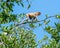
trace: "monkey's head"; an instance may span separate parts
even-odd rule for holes
[[[38,12],[34,12],[26,14],[27,17],[31,17],[32,18],[40,15],[42,13]]]
[[[42,13],[39,12],[35,12],[35,15],[38,16]]]

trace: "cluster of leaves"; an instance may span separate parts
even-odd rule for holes
[[[42,48],[60,48],[60,42],[57,43],[55,39],[50,39],[46,38],[46,35],[44,39],[43,39],[39,42],[41,46],[39,47]]]
[[[57,41],[55,42],[59,42],[60,38],[60,33],[59,35],[60,31],[60,24],[58,23],[56,24],[55,22],[56,28],[53,28],[49,26],[44,29],[48,32],[48,33],[52,35],[52,39],[53,38]]]
[[[40,43],[40,48],[60,48],[60,23],[53,23],[56,25],[53,27],[48,25],[47,24],[51,21],[46,19],[48,19],[52,17],[56,17],[55,18],[60,20],[60,15],[57,15],[48,17],[48,15],[45,16],[47,17],[43,20],[41,21],[44,21],[45,25],[46,25],[48,26],[46,26],[44,30],[51,35],[51,38],[49,38],[46,34],[43,39],[38,41],[39,45]]]
[[[4,23],[8,23],[12,21],[15,21],[17,16],[18,15],[13,14],[13,11],[14,3],[17,3],[19,6],[21,4],[23,8],[24,6],[24,2],[21,0],[1,0],[0,3],[0,24]],[[30,8],[30,4],[29,3],[28,8]],[[26,1],[29,2],[28,0]]]
[[[31,30],[25,30],[24,28],[18,27],[16,27],[16,29],[14,24],[9,26],[3,26],[1,25],[4,24],[9,23],[7,25],[11,22],[13,22],[17,21],[18,18],[24,15],[25,14],[20,14],[19,16],[15,14],[13,14],[13,11],[14,3],[17,3],[19,6],[21,3],[22,7],[24,7],[24,3],[23,0],[0,0],[0,26],[1,24],[0,29],[0,33],[1,31],[0,36],[0,48],[36,48],[37,46],[35,39],[35,34],[33,34]],[[28,10],[30,8],[30,4],[28,4]],[[29,2],[29,0],[25,0],[28,2]],[[19,18],[19,20],[20,20],[20,19]],[[13,28],[15,29],[12,29]]]
[[[55,28],[54,28],[50,26],[45,27],[45,31],[47,31],[51,36],[51,38],[50,38],[46,36],[43,36],[45,37],[41,40],[39,42],[41,46],[39,47],[44,48],[60,48],[60,23],[55,23]]]
[[[9,31],[8,29],[7,31],[5,26],[5,29],[6,31],[2,32],[2,34],[0,34],[0,48],[27,48],[25,47],[30,48],[35,48],[37,45],[35,39],[35,34],[33,34],[31,30],[24,30],[23,28],[16,28],[15,31],[11,30]],[[17,31],[16,29],[17,29],[19,30]],[[9,32],[9,33],[8,34],[8,32]]]

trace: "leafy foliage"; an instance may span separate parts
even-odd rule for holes
[[[36,41],[33,39],[35,39],[35,35],[29,30],[29,31],[23,29],[23,28],[19,28],[21,29],[18,29],[18,31],[14,31],[10,30],[11,31],[8,31],[13,33],[4,32],[1,34],[0,39],[0,47],[7,48],[12,48],[10,47],[15,48],[27,48],[25,47],[30,48],[28,47],[35,48],[37,46]]]
[[[16,2],[19,5],[21,4],[23,8],[24,7],[24,4],[22,0],[2,0],[0,1],[0,24],[1,24],[0,28],[1,28],[1,31],[0,31],[1,33],[0,33],[0,48],[36,48],[37,47],[36,41],[35,41],[35,34],[33,34],[31,30],[25,30],[24,28],[18,27],[15,28],[15,24],[9,26],[2,26],[2,24],[5,24],[8,23],[9,24],[10,22],[16,22],[18,20],[18,18],[22,18],[22,17],[24,14],[16,15],[16,14],[11,13],[13,12],[14,3]],[[30,8],[30,4],[28,5],[28,8]],[[28,2],[28,1],[27,1]],[[19,21],[18,21],[19,22]],[[2,31],[2,32],[1,31]]]
[[[22,0],[4,0],[6,1],[2,0],[0,2],[0,24],[4,23],[8,23],[16,20],[17,15],[13,14],[12,14],[15,1],[19,6],[21,4],[23,8],[24,6],[24,4]],[[28,5],[29,7],[27,8],[30,8],[30,4]]]
[[[13,7],[15,6],[14,3],[15,3],[20,6],[21,5],[24,9],[25,5],[24,2],[25,4],[24,0],[0,0],[0,33],[1,31],[0,36],[0,48],[37,48],[38,45],[35,39],[36,39],[36,35],[34,34],[32,30],[26,28],[26,29],[23,27],[19,25],[24,24],[25,24],[29,23],[29,27],[32,28],[36,28],[36,25],[33,23],[42,22],[43,20],[43,23],[46,23],[44,24],[48,26],[45,27],[45,31],[51,35],[51,36],[50,40],[49,37],[45,36],[44,37],[42,40],[38,41],[39,45],[40,43],[40,48],[60,48],[60,23],[55,23],[55,27],[49,26],[47,24],[50,22],[49,18],[54,17],[57,19],[60,19],[60,15],[52,16],[48,16],[46,13],[46,18],[45,19],[40,21],[26,22],[26,21],[20,24],[16,24],[18,25],[14,24],[8,26],[2,26],[3,24],[6,25],[4,24],[9,23],[7,25],[11,22],[12,22],[16,23],[14,22],[20,23],[21,22],[21,18],[22,20],[25,15],[24,13],[22,14],[17,15],[19,14],[13,14],[13,10],[14,12]],[[29,1],[31,0],[26,0],[26,4],[28,1],[28,5],[26,6],[28,6],[27,9],[29,9],[31,5],[30,5]],[[40,26],[43,24],[39,23],[39,27]]]
[[[60,46],[60,30],[59,32],[60,28],[59,29],[60,24],[59,23],[55,23],[56,27],[54,28],[50,26],[45,27],[45,29],[50,35],[51,33],[51,37],[50,40],[47,36],[43,36],[45,37],[41,40],[40,41],[39,43],[42,45],[39,47],[44,48],[60,48],[59,44]],[[57,30],[57,28],[58,28],[58,29]]]

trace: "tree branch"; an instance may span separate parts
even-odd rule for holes
[[[42,22],[50,18],[54,17],[56,16],[50,16],[48,17],[43,20],[37,21],[35,21],[31,22],[33,21],[28,21],[20,23],[19,23],[15,26],[23,25],[21,24],[31,23]]]
[[[22,21],[24,22],[21,23],[16,24],[15,28],[16,27],[23,24],[31,23],[42,22],[50,18],[54,17],[56,16],[48,16],[50,17],[46,17],[45,19],[38,21],[32,21],[34,22],[30,21],[29,21],[24,20],[27,22]],[[12,29],[13,31],[13,28]]]

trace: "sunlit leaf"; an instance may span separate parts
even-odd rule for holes
[[[60,19],[60,15],[56,15],[56,18]]]

